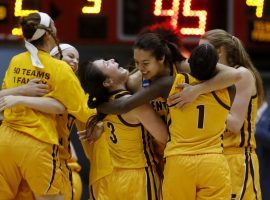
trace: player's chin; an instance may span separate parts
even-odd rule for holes
[[[72,69],[75,74],[78,70],[78,66],[71,66]]]
[[[150,74],[148,73],[143,75],[143,79],[148,80],[150,80],[152,78]]]

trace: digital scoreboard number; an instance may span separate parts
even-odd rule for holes
[[[226,0],[219,0],[219,3],[215,0],[151,0],[147,1],[143,0],[112,0],[108,1],[98,0],[80,0],[76,1],[70,0],[57,0],[57,2],[52,0],[0,0],[0,34],[8,34],[19,37],[23,34],[18,24],[20,17],[26,16],[31,13],[41,11],[46,12],[52,16],[50,4],[56,4],[61,11],[60,15],[66,15],[70,20],[70,14],[75,19],[73,26],[77,29],[72,31],[74,35],[68,29],[68,34],[63,35],[68,39],[73,40],[98,39],[103,40],[109,37],[108,41],[132,41],[141,29],[146,26],[161,22],[168,22],[174,27],[178,29],[181,35],[186,36],[191,36],[200,37],[208,29],[213,27],[214,20],[209,18],[214,16],[214,8],[213,4],[224,7]],[[60,36],[62,38],[61,32],[67,32],[67,30],[63,31],[61,29],[65,28],[64,21],[62,18],[61,25],[58,27]],[[68,5],[75,5],[69,8]],[[218,28],[225,28],[224,25]],[[56,19],[56,24],[58,23],[58,19]]]
[[[247,7],[248,5],[247,11],[248,15],[249,31],[249,38],[251,42],[256,43],[261,43],[270,42],[270,0],[246,0]]]
[[[140,0],[118,0],[118,36],[123,40],[129,40],[134,39],[136,35],[143,27],[154,24],[163,22],[170,23],[170,25],[179,30],[180,35],[184,38],[197,38],[196,42],[200,36],[205,33],[206,30],[216,27],[226,29],[226,12],[227,0],[157,0],[146,1]],[[220,12],[224,12],[224,15],[217,17]]]
[[[152,12],[152,17],[158,18],[161,17],[166,17],[170,18],[170,22],[174,27],[178,27],[180,19],[179,20],[180,13],[184,17],[188,18],[191,17],[198,21],[197,26],[193,27],[183,27],[179,29],[180,33],[183,35],[201,35],[205,32],[207,20],[207,10],[205,9],[198,10],[192,9],[192,5],[199,1],[197,0],[153,0],[148,2],[152,4],[151,8]],[[101,13],[102,5],[103,4],[102,0],[85,0],[85,2],[81,9],[81,13],[84,15],[97,15]],[[37,9],[27,9],[23,8],[24,2],[27,2],[27,0],[14,0],[14,17],[21,17],[29,15],[31,13],[41,11]],[[18,36],[22,34],[21,29],[17,27],[14,27],[11,32],[14,35],[18,35]],[[7,11],[0,7],[0,19],[4,17],[6,12]],[[125,0],[131,3],[136,4],[137,1],[140,4],[139,0]],[[123,6],[123,0],[118,0],[117,3]],[[144,1],[141,1],[141,4],[148,3]],[[166,5],[171,8],[165,9]],[[123,15],[120,17],[124,18],[127,17]]]
[[[109,43],[128,42],[133,41],[139,31],[146,26],[164,22],[169,23],[174,27],[178,29],[183,38],[198,38],[208,30],[218,28],[227,30],[228,26],[228,2],[230,1],[236,5],[241,6],[244,14],[236,13],[233,17],[233,21],[237,21],[240,17],[245,24],[249,25],[246,27],[233,33],[238,36],[240,30],[240,38],[246,43],[266,43],[270,42],[270,0],[105,0],[14,0],[0,0],[0,39],[6,38],[3,36],[16,36],[15,38],[21,37],[22,32],[18,24],[20,17],[26,16],[30,13],[41,11],[46,12],[54,18],[58,28],[59,38],[72,42],[85,42],[85,41]]]
[[[184,27],[179,29],[180,33],[183,35],[201,35],[205,33],[206,24],[207,16],[207,11],[205,10],[192,10],[192,0],[182,0],[183,2],[183,6],[181,10],[180,7],[180,1],[178,0],[173,0],[172,3],[172,7],[169,9],[163,9],[163,4],[164,0],[156,0],[154,4],[154,13],[152,13],[156,16],[170,16],[171,18],[170,22],[173,27],[178,27],[178,20],[180,12],[182,11],[182,15],[185,17],[193,17],[197,18],[198,22],[198,26],[196,27]]]

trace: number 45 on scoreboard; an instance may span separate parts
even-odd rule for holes
[[[199,23],[198,27],[192,28],[188,28],[184,27],[180,29],[180,33],[184,35],[200,35],[204,34],[206,26],[207,12],[206,10],[191,10],[191,6],[192,0],[184,0],[183,10],[182,12],[183,16],[188,17],[198,17]],[[170,16],[171,18],[171,22],[172,26],[177,27],[178,25],[179,8],[180,0],[173,0],[172,3],[172,7],[171,9],[163,10],[162,7],[162,1],[164,0],[155,0],[154,15],[157,16]]]

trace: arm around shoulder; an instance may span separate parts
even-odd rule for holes
[[[218,63],[216,68],[217,72],[217,74],[212,78],[202,83],[197,85],[198,89],[196,90],[201,92],[199,93],[202,94],[225,88],[226,88],[234,84],[241,79],[241,73],[237,69]]]
[[[168,76],[159,79],[151,84],[150,86],[146,88],[142,88],[134,94],[130,96],[121,98],[110,102],[104,103],[99,106],[97,108],[99,112],[107,114],[123,114],[137,107],[150,102],[150,100],[152,100],[158,97],[162,97],[167,98],[174,80],[174,77]]]

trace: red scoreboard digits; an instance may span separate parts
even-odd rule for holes
[[[184,35],[200,35],[204,34],[206,27],[207,15],[207,11],[205,10],[192,10],[191,8],[192,0],[181,0],[184,1],[182,11],[182,15],[185,17],[196,17],[198,21],[198,26],[196,27],[183,27],[179,29],[180,33]],[[156,0],[155,3],[154,11],[154,15],[159,16],[170,16],[171,18],[170,22],[172,26],[177,27],[178,27],[179,16],[180,8],[180,1],[178,0],[173,0],[171,9],[168,9],[164,10],[162,6],[163,0]]]
[[[89,39],[97,39],[99,38],[94,36],[99,34],[88,34],[85,26],[98,29],[105,31],[114,31],[116,34],[101,34],[105,37],[99,39],[105,39],[108,41],[115,41],[127,38],[133,38],[142,27],[164,21],[169,21],[174,27],[178,27],[181,34],[184,35],[189,35],[200,36],[205,32],[207,25],[207,16],[209,7],[205,6],[208,3],[216,0],[151,0],[147,1],[141,0],[112,0],[108,1],[96,0],[80,0],[76,1],[70,0],[59,0],[55,2],[52,0],[16,0],[12,1],[6,0],[0,0],[0,34],[11,34],[19,37],[22,33],[18,25],[19,18],[27,15],[30,13],[41,11],[51,13],[51,5],[57,4],[57,8],[62,11],[58,15],[62,16],[72,14],[74,18],[78,18],[76,26],[78,30],[74,30],[74,37],[68,39],[73,40],[80,40],[82,35],[82,40]],[[114,23],[114,28],[108,29],[101,27],[93,27],[99,24],[111,27],[110,23]],[[188,22],[192,21],[191,26],[185,25],[184,20],[190,18]],[[106,36],[114,35],[118,38],[106,38]],[[69,6],[68,5],[74,5],[71,13]],[[5,22],[9,21],[8,24],[4,24],[4,18],[8,18]],[[64,28],[66,26],[62,25],[58,29]],[[111,4],[118,5],[113,7]],[[9,13],[7,17],[7,9]],[[113,15],[115,19],[111,19]],[[57,18],[55,20],[57,24]]]

